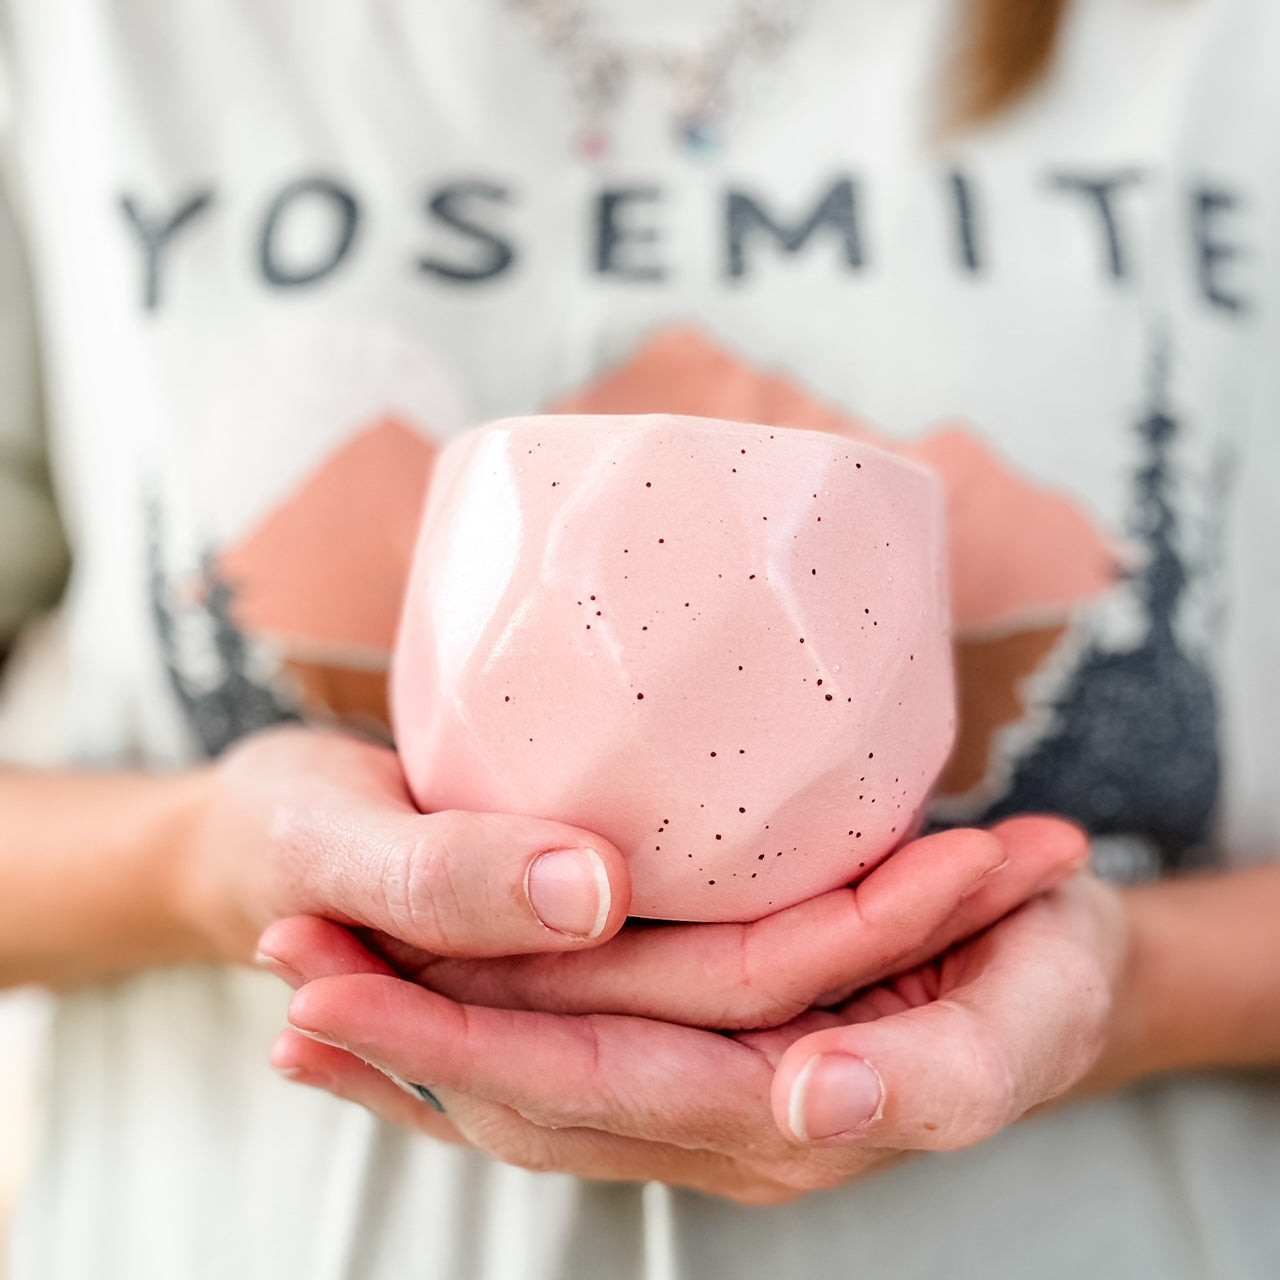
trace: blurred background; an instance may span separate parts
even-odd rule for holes
[[[28,1167],[32,1152],[37,1098],[38,1066],[50,1009],[47,997],[33,990],[0,993],[0,1280],[8,1276],[9,1224],[14,1200]]]

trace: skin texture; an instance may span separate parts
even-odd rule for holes
[[[976,933],[1036,894],[1055,886],[1082,865],[1088,854],[1083,836],[1068,824],[1028,817],[1001,824],[991,832],[959,829],[913,841],[855,886],[839,889],[752,923],[653,925],[633,921],[603,951],[504,958],[482,965],[431,955],[383,934],[361,931],[361,941],[398,975],[462,1003],[564,1014],[614,1013],[721,1030],[758,1029],[783,1025],[810,1009],[930,959]],[[307,955],[331,936],[301,921],[271,930],[261,945]]]
[[[218,793],[207,800],[190,844],[189,867],[201,881],[193,887],[192,900],[216,906],[209,918],[222,926],[212,940],[218,955],[237,959],[253,954],[253,943],[268,920],[289,913],[288,903],[311,900],[305,910],[384,931],[434,953],[471,957],[579,947],[590,940],[549,929],[537,916],[529,895],[530,868],[541,855],[564,849],[593,850],[615,889],[597,936],[611,936],[625,919],[630,883],[622,857],[607,841],[564,824],[514,817],[446,812],[421,816],[407,796],[394,755],[385,749],[337,736],[290,730],[262,736],[229,756],[217,769]],[[244,849],[264,845],[267,857],[245,858]]]
[[[274,920],[303,912],[386,932],[433,954],[461,956],[570,951],[596,945],[622,927],[631,886],[622,856],[603,839],[561,823],[453,812],[421,816],[410,802],[393,752],[345,736],[290,728],[255,736],[206,769],[164,777],[139,774],[94,775],[0,770],[0,985],[33,982],[64,989],[150,967],[190,962],[251,963],[258,935]],[[533,907],[535,863],[559,849],[589,857],[592,901],[578,901],[585,924],[578,934],[544,924]],[[598,912],[601,883],[610,887],[608,911]]]
[[[1057,819],[1022,818],[986,832],[950,832],[906,845],[860,883],[750,925],[623,926],[629,885],[626,866],[603,840],[571,827],[484,815],[415,813],[392,752],[336,735],[294,729],[250,739],[211,768],[170,777],[0,772],[0,981],[69,986],[159,965],[195,961],[248,962],[260,933],[269,964],[300,991],[274,1061],[287,1075],[361,1102],[394,1120],[533,1168],[565,1169],[588,1178],[659,1179],[752,1203],[769,1203],[852,1178],[912,1150],[972,1143],[1051,1098],[1115,1087],[1147,1074],[1190,1068],[1280,1065],[1280,864],[1115,892],[1076,874],[1087,849],[1081,832]],[[528,888],[537,859],[556,849],[592,850],[611,887],[611,906],[594,940],[546,927],[535,915]],[[868,1062],[884,1092],[868,1099],[878,1118],[820,1140],[816,1112],[857,1093],[833,1088],[820,1052]],[[384,1074],[434,1086],[449,1109],[443,1118]]]
[[[1022,819],[997,829],[1010,860],[957,903],[957,911],[994,907],[1016,881],[1029,890],[1028,859],[1060,857],[1058,881],[927,963],[914,962],[917,938],[901,935],[904,968],[826,1009],[813,1008],[780,1025],[729,1035],[621,1013],[574,1015],[463,1005],[404,980],[348,931],[314,919],[281,921],[263,938],[274,967],[299,990],[272,1059],[285,1074],[448,1141],[471,1143],[510,1163],[601,1179],[659,1179],[747,1204],[771,1204],[854,1179],[914,1151],[954,1148],[982,1141],[1019,1117],[1062,1100],[1113,1089],[1147,1076],[1181,1070],[1254,1069],[1280,1066],[1280,864],[1117,891],[1071,869],[1075,830],[1052,819]],[[820,1111],[855,1094],[822,1084],[827,1057],[870,1064],[878,1087],[861,1120],[823,1138]],[[896,913],[875,909],[863,917],[876,940],[849,947],[850,966],[885,947]],[[449,1111],[442,1117],[398,1088],[387,1076],[428,1082]],[[612,943],[595,952],[592,964],[607,971]],[[870,876],[857,891],[870,906],[875,887]]]
[[[590,958],[562,957],[563,964],[497,961],[470,968],[500,972],[473,982],[509,992],[505,1009],[458,1003],[405,979],[348,931],[312,918],[279,922],[261,940],[277,972],[300,989],[272,1059],[279,1070],[447,1141],[470,1143],[511,1164],[613,1180],[657,1179],[751,1204],[777,1203],[809,1190],[835,1186],[914,1150],[960,1146],[979,1140],[1078,1081],[1100,1055],[1126,945],[1123,917],[1112,892],[1076,872],[1087,851],[1079,831],[1053,819],[1018,819],[991,833],[953,832],[916,842],[822,910],[845,911],[842,979],[863,993],[825,1009],[811,1008],[836,976],[826,963],[806,964],[817,908],[808,903],[751,926],[689,926],[683,947],[680,929],[627,931]],[[795,1131],[790,1090],[809,1059],[831,1049],[872,1058],[886,1086],[879,1118],[840,1140],[805,1143]],[[550,968],[572,976],[558,1002],[562,1011],[606,1004],[613,1012],[549,1012],[521,1007],[546,998]],[[428,1083],[447,1108],[442,1117],[399,1088],[392,1078]],[[755,968],[740,959],[754,951],[772,956],[782,976],[758,990]],[[975,880],[958,889],[955,866],[986,850],[987,874]],[[644,983],[630,955],[656,933],[661,940]],[[418,964],[418,978],[442,972],[460,993],[467,966]],[[714,1028],[751,1024],[761,1028],[728,1035]]]

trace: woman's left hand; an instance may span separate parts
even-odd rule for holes
[[[657,1180],[750,1204],[779,1203],[810,1190],[834,1187],[911,1151],[959,1148],[981,1141],[1081,1081],[1105,1049],[1126,964],[1128,928],[1120,894],[1081,874],[935,960],[868,990],[837,1008],[811,1011],[778,1028],[729,1035],[625,1015],[570,1015],[461,1005],[400,978],[340,927],[310,921],[307,947],[288,958],[305,982],[293,999],[290,1030],[277,1042],[273,1060],[280,1070],[442,1138],[467,1142],[512,1165],[608,1180]],[[385,1073],[429,1086],[447,1109],[442,1117],[396,1087]]]

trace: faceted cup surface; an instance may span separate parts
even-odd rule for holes
[[[881,450],[827,434],[667,416],[526,418],[497,422],[450,443],[438,463],[420,534],[392,667],[392,705],[397,745],[419,808],[512,812],[562,820],[608,837],[627,855],[634,882],[633,915],[676,920],[751,920],[860,877],[912,833],[953,740],[955,726],[942,488],[929,471]]]

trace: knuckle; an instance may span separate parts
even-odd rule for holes
[[[586,1129],[596,1132],[614,1131],[620,1126],[625,1128],[632,1120],[633,1102],[619,1096],[611,1085],[609,1073],[605,1068],[599,1030],[599,1019],[593,1015],[586,1015],[572,1020],[572,1030],[580,1042],[572,1056],[581,1063],[581,1069],[574,1072],[569,1086],[562,1089],[540,1090],[536,1098],[526,1098],[511,1107],[512,1114],[531,1127],[548,1132],[573,1129]]]
[[[875,893],[873,883],[863,882],[848,889],[850,912],[856,929],[867,936],[874,936],[888,927],[901,924],[916,925],[915,915],[897,906],[897,896]]]
[[[415,875],[414,868],[420,857],[419,851],[413,847],[402,856],[389,858],[385,866],[381,868],[377,880],[377,892],[380,908],[390,930],[395,934],[409,935],[414,932],[411,925],[412,918],[413,886]]]
[[[750,925],[738,925],[730,996],[725,1007],[723,1025],[737,1029],[761,1029],[783,1025],[799,1016],[809,1007],[814,992],[797,990],[798,976],[779,971],[777,952],[760,944],[760,933]]]
[[[388,917],[409,941],[427,944],[446,952],[454,951],[464,936],[468,904],[454,873],[455,823],[433,820],[422,825],[401,854],[387,859],[380,878],[379,890]]]
[[[585,1124],[591,1126],[605,1117],[623,1117],[629,1115],[632,1104],[619,1096],[613,1085],[602,1038],[603,1018],[597,1014],[574,1019],[572,1027],[582,1041],[581,1056],[585,1066],[578,1089],[561,1095],[557,1093],[554,1114],[545,1116],[544,1122],[560,1127]]]

